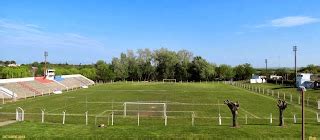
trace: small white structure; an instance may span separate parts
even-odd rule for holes
[[[45,74],[46,78],[46,79],[50,80],[54,80],[55,72],[55,70],[53,69],[48,69]]]
[[[253,75],[251,79],[250,78],[250,83],[266,83],[266,79],[265,81],[266,77],[266,76]]]
[[[272,75],[270,75],[270,79],[278,80],[284,78],[282,76]]]
[[[306,87],[307,88],[313,88],[314,85],[312,81],[311,80],[311,75],[313,74],[307,73],[301,73],[297,75],[296,84],[297,87],[302,86]]]

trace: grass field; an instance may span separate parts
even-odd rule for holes
[[[65,93],[60,95],[45,96],[23,100],[13,103],[7,103],[1,106],[0,113],[0,120],[2,121],[15,119],[15,109],[19,107],[23,108],[25,112],[25,121],[16,123],[1,127],[0,134],[4,138],[8,136],[23,136],[26,138],[36,138],[40,139],[45,137],[56,138],[94,138],[103,139],[107,138],[116,139],[148,139],[155,138],[166,139],[170,138],[193,139],[275,139],[300,139],[300,116],[301,108],[295,104],[290,104],[285,112],[285,127],[278,127],[278,110],[276,104],[276,98],[252,92],[245,89],[221,83],[178,83],[174,84],[166,83],[114,83],[94,86],[88,89],[82,89]],[[305,114],[306,118],[306,136],[311,136],[320,137],[320,123],[317,123],[316,116],[317,110],[311,107],[307,107]],[[164,119],[161,110],[164,108],[156,105],[127,107],[128,113],[126,117],[123,116],[123,102],[159,102],[167,104],[167,113],[168,119],[167,126],[164,125]],[[231,128],[231,114],[227,106],[222,103],[227,99],[240,102],[238,122],[240,126],[239,128]],[[41,109],[45,109],[45,123],[41,123]],[[65,125],[62,124],[62,111],[66,112]],[[137,109],[140,113],[140,126],[137,126]],[[222,126],[218,125],[218,119],[219,111],[222,117]],[[114,124],[112,127],[110,112],[114,112]],[[88,125],[85,125],[85,112],[88,111]],[[96,126],[102,123],[109,125],[103,129]],[[293,117],[294,113],[298,119],[296,124],[293,123]],[[192,126],[192,115],[193,111],[195,115],[194,122],[194,126]],[[270,125],[270,116],[272,113],[273,123]]]

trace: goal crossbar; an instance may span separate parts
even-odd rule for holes
[[[172,82],[176,83],[176,79],[163,79],[163,83],[166,81],[174,81]]]
[[[163,114],[164,117],[168,115],[166,115],[167,110],[166,112],[167,108],[167,104],[165,103],[157,103],[143,102],[124,102],[123,107],[124,105],[124,110],[123,108],[124,113],[123,113],[125,117],[127,112],[127,107],[128,103],[130,105],[162,105],[163,107],[163,111],[160,111],[164,113]]]

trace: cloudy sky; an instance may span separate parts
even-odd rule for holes
[[[15,60],[19,63],[29,63],[42,60],[44,51],[49,51],[49,61],[56,63],[93,63],[100,59],[108,61],[127,50],[135,50],[139,48],[146,48],[157,49],[163,47],[173,50],[187,49],[197,55],[202,56],[212,63],[235,65],[245,63],[250,63],[255,67],[264,67],[264,59],[268,59],[270,67],[293,67],[293,55],[292,46],[298,46],[298,66],[304,66],[308,64],[315,64],[320,65],[320,1],[316,0],[264,0],[240,0],[232,0],[228,1],[222,0],[116,0],[79,0],[54,0],[50,1],[42,0],[30,0],[26,1],[16,0],[0,0],[0,60]]]

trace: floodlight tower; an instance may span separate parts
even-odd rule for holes
[[[44,53],[45,60],[44,71],[44,76],[46,76],[47,65],[46,67],[47,63],[48,52],[46,50]]]
[[[297,77],[297,58],[296,54],[297,50],[297,46],[293,46],[294,56],[295,70],[295,77],[294,81],[296,83],[294,83],[296,87]]]
[[[266,74],[268,74],[268,61],[269,60],[265,59],[266,69]]]

